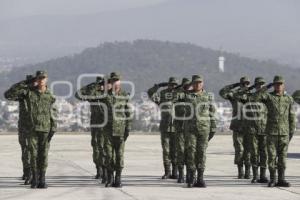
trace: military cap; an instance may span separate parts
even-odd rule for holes
[[[285,81],[282,76],[276,75],[273,80],[273,82],[274,84],[279,83],[284,83]]]
[[[192,78],[192,83],[199,82],[203,82],[203,77],[200,75],[193,75]]]
[[[33,75],[26,75],[26,80],[29,80],[33,79]]]
[[[246,76],[240,78],[240,82],[241,84],[246,83],[248,83],[246,82],[250,83],[250,79]]]
[[[174,77],[170,77],[168,83],[169,84],[173,84],[177,85],[178,84],[176,78]]]
[[[254,82],[256,82],[253,84],[258,85],[262,85],[266,83],[266,82],[263,77],[256,77]]]
[[[46,78],[48,76],[46,71],[36,71],[36,78],[41,79],[42,78]]]
[[[104,77],[99,76],[97,77],[96,78],[96,83],[103,83],[104,81]]]
[[[184,77],[182,80],[181,85],[184,86],[190,84],[191,82],[189,79]]]
[[[121,75],[119,73],[115,72],[111,72],[110,76],[110,80],[112,81],[116,81],[121,79]]]

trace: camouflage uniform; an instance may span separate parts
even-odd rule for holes
[[[227,100],[229,100],[232,106],[232,118],[230,128],[233,132],[233,141],[235,152],[235,157],[234,162],[238,167],[238,178],[243,178],[250,179],[250,164],[251,166],[250,157],[250,138],[248,133],[247,135],[247,128],[245,125],[246,121],[242,112],[243,110],[243,104],[237,97],[236,99],[236,94],[240,92],[246,88],[242,88],[234,89],[237,87],[247,82],[250,82],[247,77],[243,77],[240,79],[240,83],[231,84],[226,86],[220,90],[220,96]],[[245,165],[246,172],[244,175],[243,165]]]
[[[29,112],[27,102],[23,99],[21,98],[19,99],[14,96],[14,92],[15,88],[21,87],[26,88],[32,87],[30,82],[33,76],[29,75],[28,75],[26,79],[26,81],[23,81],[14,85],[7,91],[6,91],[4,95],[8,100],[19,101],[19,111],[18,132],[18,138],[22,153],[23,175],[23,180],[25,180],[25,185],[29,184],[30,179],[31,175],[30,166],[30,161],[29,140],[29,135],[31,127],[31,123],[28,120],[30,115]]]
[[[186,108],[186,116],[193,116],[186,121],[186,137],[188,146],[187,147],[187,158],[186,162],[189,174],[190,172],[188,186],[192,187],[194,183],[194,180],[196,169],[198,174],[197,181],[194,186],[199,187],[206,187],[205,183],[203,179],[203,174],[205,169],[206,157],[206,150],[208,146],[208,141],[214,136],[216,129],[215,111],[215,107],[213,104],[213,97],[206,91],[203,90],[199,92],[195,91],[190,92],[185,96]],[[203,81],[202,77],[194,74],[192,82]]]
[[[15,99],[21,99],[25,100],[30,114],[29,119],[31,126],[29,139],[30,143],[31,165],[32,176],[32,180],[31,187],[34,188],[38,187],[43,188],[47,187],[45,181],[45,175],[48,164],[48,157],[49,143],[53,135],[56,130],[56,120],[52,117],[56,115],[56,111],[53,105],[55,101],[55,98],[48,89],[42,93],[36,88],[29,88],[22,84],[17,84],[9,91],[7,95]],[[47,76],[46,72],[41,71],[37,71],[37,77],[45,77]]]
[[[104,84],[104,79],[98,76],[96,82],[88,85],[82,88],[77,92],[75,93],[75,97],[80,100],[90,102],[90,108],[91,116],[90,120],[91,138],[91,145],[93,149],[93,161],[96,166],[97,173],[95,177],[97,179],[101,177],[103,178],[104,164],[104,139],[105,135],[103,126],[104,120],[104,106],[101,100],[104,95],[104,90],[101,90],[99,87]]]
[[[295,114],[293,110],[293,98],[285,93],[281,95],[274,91],[270,93],[260,93],[256,96],[257,100],[265,104],[268,111],[268,115],[266,127],[267,140],[268,156],[268,161],[270,174],[270,178],[269,187],[275,186],[275,183],[276,167],[278,171],[278,181],[277,186],[289,187],[290,185],[285,179],[286,160],[289,142],[293,135],[295,131],[296,124],[295,123]],[[272,84],[284,84],[284,79],[280,76],[275,76]]]
[[[163,153],[163,161],[165,172],[162,178],[165,179],[170,178],[177,179],[177,173],[176,148],[176,141],[175,126],[173,118],[174,112],[174,100],[176,96],[174,89],[167,88],[160,91],[159,93],[157,92],[160,87],[159,85],[156,85],[148,90],[148,95],[156,104],[160,106],[161,114],[160,130],[161,134],[161,142]],[[161,84],[164,86],[171,85],[177,85],[176,79],[174,77],[170,77],[168,83]],[[172,176],[170,167],[172,163]]]
[[[300,104],[300,90],[298,90],[294,92],[292,96],[295,102],[299,104]]]
[[[129,97],[127,93],[121,90],[117,94],[111,89],[103,100],[107,106],[107,112],[108,121],[105,127],[107,135],[105,142],[105,154],[106,156],[105,161],[105,165],[108,171],[108,179],[105,187],[109,187],[113,186],[117,187],[121,187],[121,174],[124,167],[124,154],[125,142],[129,136],[129,132],[131,128],[131,119],[132,113],[130,109],[129,102]],[[111,73],[111,77],[112,82],[116,81],[120,79],[120,75],[116,73]],[[114,173],[115,171],[115,180],[113,180]]]

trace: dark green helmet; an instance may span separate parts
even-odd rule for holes
[[[246,83],[250,84],[250,80],[249,77],[245,76],[243,77],[241,77],[240,80],[240,84],[245,84]]]
[[[192,82],[187,78],[185,76],[182,80],[181,85],[184,86],[188,85]]]
[[[47,72],[45,71],[37,71],[36,74],[36,78],[38,79],[42,79],[48,77]]]
[[[280,84],[285,83],[285,81],[282,76],[276,75],[273,80],[273,84],[279,83]]]
[[[178,84],[176,78],[174,77],[170,77],[168,83],[168,84],[172,84],[177,85]]]
[[[203,82],[203,77],[200,75],[193,75],[192,78],[192,83],[201,82]]]
[[[119,73],[115,72],[111,72],[110,76],[110,80],[113,81],[117,81],[121,79],[121,75]]]
[[[253,84],[258,85],[264,85],[266,82],[263,77],[256,77],[254,82],[256,82]]]

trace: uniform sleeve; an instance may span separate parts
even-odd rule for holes
[[[24,98],[26,94],[27,94],[29,89],[27,84],[25,84],[25,81],[21,81],[21,82],[15,84],[8,90],[4,93],[4,96],[7,100],[18,101]]]
[[[159,104],[160,102],[160,100],[159,95],[157,91],[158,91],[159,87],[158,85],[155,85],[147,91],[147,93],[149,97],[154,103]]]
[[[75,98],[77,98],[79,100],[84,101],[88,101],[94,99],[90,96],[94,95],[92,93],[93,88],[95,87],[95,83],[92,83],[88,85],[83,87],[75,93]]]
[[[228,85],[223,88],[219,91],[219,95],[223,98],[227,100],[232,100],[234,95],[234,90],[233,90],[236,86],[236,84],[231,84],[229,85]]]
[[[289,129],[290,137],[292,137],[296,129],[296,117],[294,107],[294,102],[291,98],[291,102],[289,110]]]
[[[129,131],[131,130],[132,124],[133,114],[133,110],[132,105],[129,100],[129,96],[128,95],[128,100],[126,101],[125,110],[126,120],[126,124],[125,129]]]
[[[210,121],[210,132],[216,132],[217,125],[216,124],[216,106],[211,96],[209,97],[210,99],[209,111],[210,115],[209,113]]]
[[[52,132],[56,132],[57,130],[57,126],[58,112],[56,104],[55,106],[55,102],[56,100],[54,96],[52,99],[52,105],[51,109],[50,113],[51,111],[51,116],[50,120],[51,126],[50,131]]]

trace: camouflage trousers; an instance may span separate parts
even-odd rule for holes
[[[95,163],[96,167],[96,168],[100,167],[104,165],[104,157],[105,159],[104,152],[104,133],[102,129],[100,128],[91,128],[91,145],[93,149],[93,162]]]
[[[286,168],[286,159],[288,150],[289,140],[289,136],[282,136],[268,135],[267,138],[268,159],[269,169],[271,170],[275,170],[276,168],[285,170]]]
[[[46,171],[48,164],[48,154],[49,148],[48,135],[50,135],[46,132],[39,132],[35,131],[31,133],[30,138],[30,143],[31,163],[31,167],[32,171],[46,172]]]
[[[244,165],[242,164],[249,166],[251,165],[250,156],[251,158],[250,147],[250,134],[242,133],[238,131],[233,131],[233,142],[235,153],[234,164],[239,165]]]
[[[208,146],[208,134],[204,133],[205,134],[193,133],[188,133],[187,136],[187,160],[186,158],[187,169],[190,171],[195,171],[196,169],[200,169],[204,170],[205,169],[206,159],[206,150]]]
[[[176,147],[177,165],[179,169],[183,169],[186,161],[186,153],[185,149],[186,147],[186,143],[185,134],[183,126],[184,126],[183,123],[177,122],[176,131]]]
[[[105,148],[105,167],[110,171],[122,170],[124,167],[124,156],[125,142],[123,137],[113,136],[110,134],[106,134],[105,139],[104,150]]]
[[[176,166],[177,162],[177,158],[176,143],[176,134],[173,132],[161,132],[161,141],[163,157],[163,163],[165,168],[169,168],[171,165]]]
[[[251,159],[251,163],[253,167],[256,167],[267,168],[267,160],[268,156],[267,147],[267,137],[268,136],[264,135],[251,134],[250,137]]]
[[[27,169],[30,169],[30,155],[29,142],[29,138],[28,133],[26,133],[23,131],[18,133],[18,140],[21,147],[21,156],[23,168],[23,172],[24,174]]]

